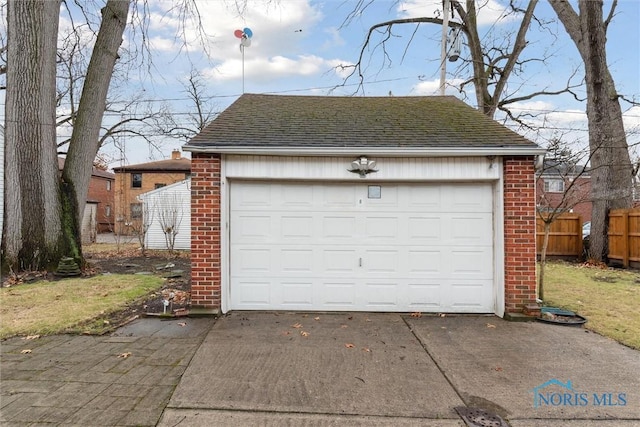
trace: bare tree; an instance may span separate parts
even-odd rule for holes
[[[552,90],[547,88],[528,94],[515,96],[515,91],[507,92],[509,79],[514,75],[523,73],[528,62],[545,62],[550,58],[520,58],[528,42],[526,36],[532,21],[538,22],[542,27],[546,24],[535,17],[534,12],[539,0],[527,0],[525,8],[519,8],[514,0],[510,2],[511,14],[517,14],[520,19],[519,27],[514,37],[481,38],[478,29],[476,0],[451,0],[451,8],[459,17],[461,22],[451,20],[448,24],[450,28],[461,31],[465,36],[471,58],[464,63],[470,64],[472,71],[471,77],[461,83],[457,90],[464,94],[467,86],[472,84],[478,109],[491,118],[495,116],[497,110],[503,110],[511,119],[519,120],[509,109],[510,104],[546,95],[555,95],[568,92],[573,94],[573,90],[577,85],[568,80],[565,87]],[[373,49],[380,48],[386,61],[389,56],[385,45],[394,37],[393,28],[400,25],[411,25],[415,27],[414,34],[422,23],[443,25],[443,19],[439,17],[415,17],[417,18],[396,19],[379,23],[370,27],[360,52],[359,57],[355,64],[338,66],[338,68],[351,70],[349,75],[345,78],[345,82],[354,77],[359,78],[359,90],[363,88],[365,71],[365,55],[369,48],[376,43]],[[342,25],[347,25],[371,3],[364,0],[360,0]],[[381,41],[375,42],[379,36]]]
[[[609,14],[603,17],[603,0],[578,0],[579,13],[578,14],[567,0],[548,0],[576,46],[585,66],[585,75],[587,94],[587,112],[592,171],[592,186],[591,195],[593,204],[590,245],[591,256],[598,261],[606,259],[608,248],[608,213],[610,209],[629,208],[632,204],[633,180],[633,168],[631,164],[619,100],[620,96],[616,90],[614,81],[607,64],[606,53],[606,32],[614,16],[617,0],[613,0]]]
[[[541,219],[544,225],[544,232],[543,243],[540,249],[540,268],[538,276],[538,298],[544,301],[544,282],[547,252],[551,227],[554,222],[562,215],[573,210],[578,205],[590,201],[588,188],[589,169],[586,165],[588,161],[588,153],[581,152],[573,153],[569,147],[558,138],[553,138],[548,147],[548,155],[544,162],[543,168],[538,172],[538,176],[542,178],[550,176],[561,183],[561,191],[552,193],[545,188],[540,192],[536,205],[537,216]]]
[[[179,232],[184,215],[184,202],[179,194],[174,193],[160,195],[157,205],[158,215],[158,221],[164,235],[167,248],[171,254],[174,252],[176,238]]]

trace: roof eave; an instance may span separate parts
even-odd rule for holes
[[[513,146],[505,147],[395,147],[270,147],[259,146],[249,147],[225,146],[204,146],[187,144],[181,148],[187,152],[198,153],[278,156],[311,156],[334,157],[368,155],[374,155],[388,157],[404,157],[408,156],[421,157],[445,157],[502,156],[506,155],[525,156],[545,154],[547,150],[541,147],[517,147]]]

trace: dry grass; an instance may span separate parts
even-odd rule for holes
[[[549,262],[546,267],[545,282],[545,305],[559,307],[571,310],[587,318],[586,328],[613,339],[635,349],[640,349],[640,274],[633,270],[606,269],[562,262]]]
[[[0,289],[0,339],[16,335],[39,335],[67,332],[77,332],[100,333],[106,326],[103,321],[91,322],[102,315],[123,309],[126,305],[160,288],[165,280],[159,277],[140,275],[102,275],[89,278],[74,278],[50,282],[42,280],[32,283],[19,285]]]

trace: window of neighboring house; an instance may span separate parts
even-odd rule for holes
[[[130,218],[133,219],[141,219],[142,217],[142,203],[133,203],[131,204],[130,205]]]
[[[142,174],[140,173],[134,173],[131,175],[132,179],[132,188],[142,188]]]
[[[156,183],[155,185],[155,189],[158,189],[166,186],[166,184],[162,183]]]
[[[111,187],[112,183],[110,180],[107,180],[106,183],[106,189],[107,191],[111,191]]]
[[[561,193],[564,192],[565,188],[565,184],[563,180],[561,179],[545,179],[544,182],[544,191],[547,192]]]
[[[105,217],[110,217],[111,215],[111,207],[110,205],[106,205],[105,208]]]

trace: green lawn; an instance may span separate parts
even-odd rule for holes
[[[32,283],[17,285],[0,289],[0,339],[16,335],[41,335],[65,332],[78,332],[99,333],[112,326],[99,319],[106,314],[121,310],[128,304],[160,288],[165,280],[159,277],[140,275],[101,275],[88,278],[73,278],[50,282],[43,280]]]
[[[545,297],[544,305],[568,309],[587,318],[586,328],[613,339],[635,349],[640,349],[640,273],[636,270],[606,269],[562,262],[548,262],[546,266],[544,293]]]

